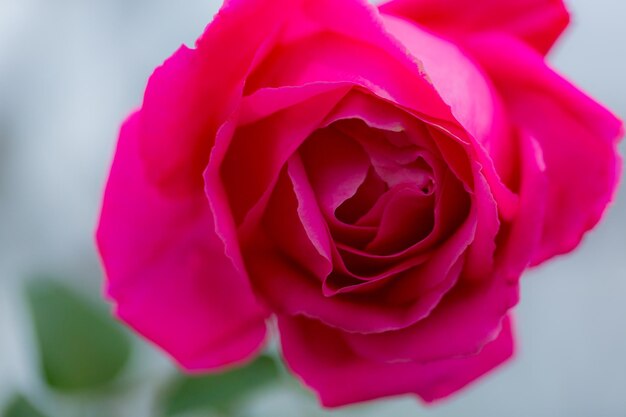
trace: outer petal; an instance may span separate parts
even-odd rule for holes
[[[106,191],[97,237],[99,248],[108,278],[107,294],[116,302],[116,312],[120,318],[172,355],[181,365],[190,370],[205,370],[244,360],[255,352],[263,342],[266,331],[264,321],[266,314],[258,305],[245,278],[237,273],[224,253],[224,245],[215,234],[212,215],[202,188],[191,194],[173,197],[165,195],[146,179],[144,163],[139,157],[138,140],[139,115],[134,114],[123,127]]]
[[[449,359],[427,363],[405,362],[386,363],[373,361],[357,355],[343,339],[343,333],[310,319],[280,316],[278,320],[284,357],[291,369],[302,378],[305,383],[317,392],[323,405],[332,407],[384,397],[412,393],[419,395],[427,403],[447,396],[457,391],[510,358],[513,352],[513,340],[509,319],[505,320],[502,330],[494,341],[485,346],[478,355],[463,358]]]
[[[487,143],[495,136],[499,136],[502,132],[502,118],[500,105],[491,85],[481,70],[458,46],[412,24],[408,21],[391,16],[383,15],[382,20],[387,30],[404,45],[411,54],[422,62],[425,71],[436,90],[450,107],[454,116],[469,133],[482,143]]]
[[[207,163],[217,130],[238,105],[246,77],[255,64],[267,51],[286,16],[293,10],[293,2],[285,0],[231,0],[226,2],[197,43],[196,49],[182,47],[162,66],[157,69],[150,79],[146,90],[140,120],[140,149],[150,180],[156,182],[171,194],[190,192],[202,184],[202,174]]]
[[[548,180],[548,199],[542,236],[533,263],[537,264],[556,255],[568,252],[577,246],[585,232],[597,224],[608,204],[612,199],[618,181],[620,166],[616,143],[623,133],[623,126],[619,119],[550,69],[541,57],[525,45],[510,37],[491,35],[475,39],[467,48],[491,77],[504,102],[513,124],[535,139],[542,151]]]
[[[296,86],[313,83],[346,82],[361,86],[382,98],[405,105],[428,120],[457,132],[458,124],[451,116],[449,107],[444,103],[425,75],[419,59],[406,52],[406,47],[386,30],[377,9],[363,0],[296,0],[292,3],[299,5],[299,13],[293,13],[281,34],[281,40],[272,51],[271,57],[256,68],[247,81],[245,93],[251,93],[262,88],[273,87]]]
[[[380,10],[384,13],[404,17],[446,37],[461,43],[475,34],[490,32],[501,32],[516,37],[541,53],[547,53],[569,22],[569,16],[562,0],[483,0],[479,1],[457,0],[392,0],[380,6]]]

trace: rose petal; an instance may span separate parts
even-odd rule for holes
[[[420,189],[415,186],[409,187],[399,187],[399,190],[389,202],[382,217],[377,236],[367,245],[367,251],[380,254],[396,253],[413,245],[428,236],[433,229],[434,223],[434,199],[432,195],[424,195]]]
[[[458,46],[430,33],[425,31],[405,20],[383,14],[382,19],[387,30],[404,44],[411,54],[420,59],[429,78],[432,82],[434,87],[446,103],[450,105],[454,116],[474,137],[482,143],[489,143],[491,136],[499,136],[502,122],[496,115],[498,103],[488,79],[463,51]]]
[[[569,16],[562,0],[482,0],[478,2],[463,0],[392,0],[379,6],[382,13],[403,17],[446,37],[460,43],[476,34],[491,32],[502,32],[521,40],[541,53],[546,54],[569,23]]]
[[[345,88],[339,88],[319,94],[272,114],[265,118],[246,125],[238,125],[236,130],[228,142],[228,148],[220,162],[217,154],[211,158],[209,171],[219,169],[222,182],[236,223],[241,224],[249,211],[276,180],[280,171],[289,158],[314,131],[346,92]],[[277,101],[300,93],[306,93],[306,88],[277,91],[271,96]],[[221,148],[226,143],[219,143]]]
[[[358,355],[343,339],[344,333],[326,326],[314,320],[284,316],[279,316],[278,321],[283,355],[290,369],[301,378],[304,383],[317,392],[323,405],[333,407],[385,397],[411,393],[416,394],[428,403],[447,396],[457,391],[510,358],[513,352],[513,341],[510,320],[506,319],[501,330],[495,339],[484,347],[478,355],[461,358],[447,359],[429,363],[406,362],[402,363],[389,363],[373,361]]]
[[[299,151],[310,182],[322,211],[329,218],[333,218],[338,207],[348,199],[353,196],[365,180],[370,167],[370,161],[367,154],[358,143],[339,131],[330,127],[318,130],[308,138]]]
[[[353,196],[344,201],[335,211],[334,220],[340,221],[332,221],[333,232],[336,232],[336,239],[340,242],[344,241],[341,237],[342,234],[345,239],[351,239],[351,234],[362,232],[369,238],[363,242],[354,244],[353,246],[360,247],[364,247],[373,237],[376,230],[376,226],[380,220],[380,214],[368,221],[366,217],[375,211],[383,211],[376,208],[383,200],[387,200],[388,185],[384,182],[376,172],[373,167],[370,167],[364,180]]]
[[[271,228],[259,227],[249,232],[248,239],[241,245],[247,268],[258,292],[274,311],[290,314],[300,314],[321,319],[330,324],[354,331],[377,332],[402,328],[424,317],[438,302],[455,282],[460,272],[460,258],[474,237],[476,216],[475,210],[469,214],[463,225],[446,241],[424,267],[407,273],[400,282],[404,289],[395,288],[396,293],[404,293],[403,297],[412,294],[412,300],[397,304],[398,297],[388,297],[389,303],[382,303],[380,298],[374,299],[367,295],[360,297],[351,294],[328,297],[322,294],[319,281],[319,271],[307,267],[293,255],[292,250],[285,250],[281,239],[275,239]],[[288,233],[304,230],[301,224],[296,227],[290,226]],[[277,191],[282,194],[294,191],[286,188]],[[302,249],[306,251],[308,246],[304,245]],[[294,214],[297,208],[292,207]],[[391,277],[391,271],[386,276]]]
[[[541,239],[546,210],[548,178],[546,176],[546,168],[541,148],[536,139],[527,132],[521,131],[518,137],[519,149],[516,153],[520,155],[521,181],[519,193],[520,197],[520,209],[516,218],[500,236],[500,245],[497,257],[497,267],[507,275],[513,277],[522,273],[528,266],[531,261],[535,250]]]
[[[182,366],[190,370],[205,370],[224,366],[247,359],[259,349],[265,337],[264,319],[268,313],[261,308],[252,294],[247,278],[236,272],[231,262],[224,254],[224,244],[215,234],[212,215],[201,187],[193,194],[172,197],[165,194],[146,178],[144,161],[139,156],[139,130],[140,116],[136,114],[129,118],[122,130],[105,195],[97,236],[98,244],[107,275],[107,293],[116,303],[116,314],[139,332],[172,355]]]
[[[541,236],[546,190],[545,168],[541,151],[533,137],[523,132],[516,143],[516,154],[520,155],[521,183],[519,192],[521,207],[512,225],[503,231],[496,262],[496,274],[489,280],[474,281],[462,279],[427,318],[405,329],[378,335],[350,335],[345,338],[359,354],[377,360],[385,361],[402,359],[422,362],[471,354],[476,352],[493,337],[507,311],[518,302],[518,278],[529,263],[535,246]]]
[[[598,223],[616,188],[620,164],[615,144],[623,133],[623,125],[614,115],[559,76],[546,65],[542,57],[526,46],[512,38],[491,35],[475,40],[471,47],[471,51],[492,78],[507,107],[513,123],[535,138],[542,151],[548,179],[548,202],[542,240],[532,263],[538,264],[556,255],[571,251],[577,246],[586,232]]]
[[[152,75],[147,86],[140,118],[140,150],[150,179],[160,184],[167,192],[179,194],[195,189],[202,181],[202,177],[217,130],[235,108],[240,98],[246,76],[275,40],[275,36],[282,22],[292,11],[291,1],[233,0],[225,4],[198,41],[196,49],[190,49],[183,46]],[[237,48],[232,48],[232,39],[237,39]]]
[[[319,95],[343,88],[350,89],[352,85],[346,82],[322,82],[318,83],[312,83],[295,86],[271,87],[260,89],[243,98],[237,119],[237,123],[241,125],[247,125],[270,116],[275,113],[300,104]]]
[[[494,263],[494,257],[496,249],[496,239],[497,235],[500,230],[500,224],[496,202],[490,190],[486,181],[479,171],[475,176],[476,179],[474,192],[472,196],[473,202],[472,204],[476,205],[477,219],[477,229],[475,237],[468,251],[466,263],[465,275],[469,279],[483,279],[490,276]]]
[[[398,295],[386,297],[381,291],[375,299],[369,294],[341,294],[330,297],[323,295],[318,275],[313,273],[282,248],[267,231],[260,229],[251,234],[251,239],[242,246],[243,253],[247,268],[256,291],[275,312],[292,315],[301,315],[317,318],[327,323],[350,331],[365,332],[381,332],[405,327],[424,317],[438,302],[458,278],[462,264],[459,260],[459,250],[455,250],[463,243],[467,246],[467,233],[473,232],[473,222],[467,221],[468,225],[449,244],[449,248],[442,252],[440,256],[429,264],[428,268],[406,273],[399,280],[409,291],[405,290],[404,297],[411,297],[410,301],[398,303]]]
[[[451,119],[450,111],[420,71],[417,62],[408,61],[405,52],[403,61],[393,57],[398,48],[393,46],[392,51],[382,49],[358,39],[327,33],[321,33],[297,41],[276,47],[270,58],[252,73],[248,85],[251,91],[264,87],[294,86],[324,82],[348,82],[361,87],[379,97],[393,102],[410,103],[413,110],[426,118],[440,121],[454,123]]]
[[[337,245],[341,256],[336,261],[337,268],[340,272],[356,279],[351,285],[361,285],[361,281],[373,281],[388,277],[423,263],[430,259],[434,253],[449,247],[448,240],[456,241],[454,235],[464,235],[468,233],[469,244],[474,237],[474,232],[470,233],[468,227],[474,230],[476,221],[475,212],[471,213],[470,199],[460,182],[452,174],[448,173],[440,179],[434,210],[434,224],[433,229],[429,235],[409,247],[398,252],[385,255],[381,255],[342,244]],[[396,193],[391,189],[380,199],[385,201],[387,196],[392,196]],[[433,280],[441,277],[433,275]],[[449,260],[454,263],[454,258]]]
[[[333,89],[310,96],[309,85],[301,88],[275,89],[266,92],[265,98],[279,100],[294,100],[298,103],[266,118],[261,119],[245,126],[247,132],[237,131],[238,114],[236,113],[219,129],[209,162],[204,173],[205,191],[215,218],[220,220],[216,223],[216,232],[225,242],[227,255],[232,259],[237,269],[243,271],[243,262],[239,248],[239,235],[246,235],[260,221],[282,168],[289,158],[333,107],[347,92],[347,86],[340,84]],[[258,135],[278,147],[270,157],[258,157],[268,155],[269,149],[266,142],[260,139]],[[231,147],[231,141],[238,141],[239,152],[235,152]],[[258,132],[250,127],[258,127]],[[229,187],[225,187],[227,180]]]
[[[434,86],[445,102],[451,106],[452,113],[469,134],[464,136],[470,146],[465,146],[465,151],[455,151],[462,157],[450,155],[451,145],[447,145],[449,152],[444,152],[444,159],[449,162],[463,163],[461,158],[477,160],[482,167],[480,175],[484,176],[490,188],[489,196],[478,198],[483,201],[496,199],[500,215],[509,220],[514,214],[517,206],[516,196],[503,184],[500,174],[494,167],[501,165],[506,165],[506,161],[495,160],[488,152],[494,145],[502,142],[502,138],[509,134],[502,104],[496,92],[483,72],[459,47],[419,28],[402,19],[383,15],[383,21],[387,30],[404,44],[410,53],[421,60],[426,71]],[[431,129],[431,134],[437,137],[435,142],[440,146],[444,141],[449,142],[450,133],[443,129]],[[460,178],[466,178],[458,168],[452,167]],[[457,147],[463,147],[463,141],[459,141]],[[474,170],[466,161],[465,163],[470,170]]]
[[[301,180],[301,168],[290,162],[289,167],[283,170],[268,202],[266,211],[260,225],[280,250],[283,256],[288,257],[290,261],[307,270],[321,281],[332,271],[330,242],[328,231],[323,223],[318,209],[315,205],[315,200],[304,200],[303,195],[308,184]],[[247,237],[241,236],[241,246],[247,246]],[[250,246],[246,250],[255,251],[254,246]],[[261,279],[272,279],[270,276],[261,277]]]
[[[471,204],[476,207],[478,223],[475,237],[469,249],[468,254],[465,273],[466,278],[473,279],[489,278],[492,271],[496,246],[496,237],[500,229],[499,215],[502,215],[492,190],[489,186],[484,167],[480,163],[471,160],[470,151],[465,149],[459,144],[440,132],[433,130],[432,135],[444,159],[459,178],[467,178],[464,184],[471,184]]]
[[[335,272],[325,280],[324,294],[329,295],[340,293],[357,291],[361,293],[372,290],[380,291],[380,281],[388,281],[389,291],[398,295],[403,299],[412,298],[416,300],[438,285],[444,285],[437,288],[438,295],[434,299],[440,299],[449,288],[442,282],[451,282],[446,278],[450,267],[455,263],[475,237],[476,211],[470,207],[468,195],[458,180],[448,172],[439,181],[434,210],[434,226],[428,236],[402,250],[386,255],[382,255],[338,244],[338,254],[335,258]],[[381,199],[398,194],[401,188],[395,187],[384,195]],[[378,232],[386,233],[390,223],[386,222],[378,227],[383,229]],[[425,307],[420,301],[421,306],[415,306],[408,309],[414,312]],[[401,273],[406,279],[400,280],[393,276]],[[415,320],[419,313],[406,315]],[[430,311],[432,304],[425,311]]]
[[[378,9],[362,0],[346,0],[339,2],[332,0],[298,0],[293,3],[300,5],[298,13],[294,13],[283,29],[282,42],[285,48],[275,48],[271,58],[266,65],[253,74],[247,85],[248,92],[266,86],[302,85],[317,80],[354,82],[382,97],[389,97],[389,92],[383,86],[391,88],[392,94],[396,93],[404,97],[412,97],[415,110],[435,120],[449,121],[451,114],[422,72],[419,60],[407,54],[404,46],[384,29]],[[328,61],[322,57],[328,55],[334,57]],[[408,76],[410,83],[401,82]],[[347,54],[342,52],[346,47],[350,50]]]

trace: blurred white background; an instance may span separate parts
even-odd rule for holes
[[[0,405],[15,388],[35,396],[45,396],[39,380],[33,338],[22,298],[22,280],[43,272],[64,278],[97,297],[103,285],[92,238],[102,191],[119,125],[128,112],[140,104],[145,83],[152,70],[182,43],[191,45],[218,8],[217,0],[188,0],[181,2],[162,0],[0,0]],[[589,236],[575,253],[525,275],[521,304],[517,310],[518,352],[516,360],[448,402],[425,409],[412,399],[393,400],[333,413],[339,415],[395,415],[546,417],[626,417],[626,197],[622,191],[600,227]],[[622,0],[568,0],[574,22],[550,60],[566,76],[622,116],[626,116],[626,3]],[[256,399],[250,415],[301,415],[298,402],[275,390]],[[150,380],[139,383],[146,388],[117,405],[115,415],[140,417],[149,415]],[[168,370],[170,364],[148,348],[145,369]],[[307,400],[308,415],[318,415],[312,402]]]

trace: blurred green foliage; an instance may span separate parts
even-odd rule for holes
[[[62,285],[52,280],[39,280],[31,282],[27,288],[27,297],[32,316],[39,349],[43,376],[48,385],[56,390],[68,392],[98,389],[110,384],[120,373],[128,361],[131,351],[131,344],[124,330],[112,319],[108,313],[95,306],[86,299]]]
[[[6,407],[2,413],[2,417],[47,417],[47,416],[34,407],[27,399],[20,395],[15,395],[9,402]]]
[[[54,279],[35,279],[27,285],[25,293],[36,338],[42,377],[49,389],[57,394],[48,396],[46,406],[55,410],[59,400],[67,408],[76,410],[71,416],[84,417],[85,412],[101,415],[104,402],[125,394],[128,381],[116,379],[127,369],[135,344],[131,341],[132,334],[128,332],[96,301],[84,296]],[[204,375],[185,375],[179,372],[172,372],[172,376],[156,383],[162,395],[156,395],[155,414],[168,417],[187,415],[235,415],[251,394],[263,388],[279,382],[282,373],[279,361],[274,356],[262,355],[253,361],[226,371]],[[0,417],[49,417],[40,411],[23,395],[14,395],[1,413]],[[136,380],[131,376],[130,381]]]
[[[253,392],[276,381],[279,376],[278,365],[272,357],[266,355],[262,355],[248,365],[230,370],[222,373],[199,376],[189,376],[179,375],[173,380],[166,393],[163,406],[165,416],[172,416],[184,413],[205,410],[214,410],[227,414],[237,407],[238,403]]]

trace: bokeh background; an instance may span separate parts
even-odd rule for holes
[[[267,356],[238,373],[192,380],[182,376],[165,356],[108,319],[106,304],[101,299],[102,278],[92,238],[102,191],[119,125],[127,113],[141,103],[143,89],[150,72],[182,43],[192,44],[219,7],[218,0],[0,0],[0,415],[6,416],[107,416],[134,417],[168,415],[203,416],[369,416],[389,415],[549,417],[626,417],[626,198],[624,186],[600,227],[587,237],[576,252],[526,274],[522,284],[522,301],[516,314],[519,337],[517,359],[449,401],[426,408],[411,398],[400,398],[326,413],[275,363],[275,348],[270,347]],[[568,0],[574,23],[551,57],[552,64],[570,79],[624,117],[626,113],[626,3],[622,0]]]

